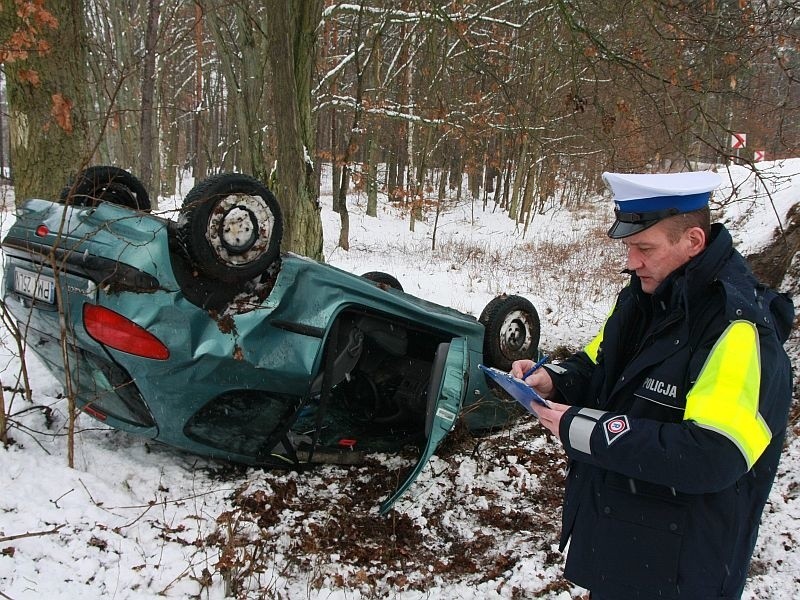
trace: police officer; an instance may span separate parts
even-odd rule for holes
[[[791,368],[784,347],[795,314],[790,300],[758,283],[723,225],[710,223],[709,198],[721,179],[712,171],[680,174],[603,174],[616,202],[616,220],[607,235],[625,243],[630,284],[621,291],[599,334],[585,349],[563,362],[540,368],[525,380],[551,402],[551,408],[534,406],[541,423],[559,438],[570,460],[563,511],[561,550],[569,543],[564,577],[590,590],[593,599],[729,599],[741,596],[757,534],[759,520],[775,475],[785,433],[791,397]],[[531,366],[531,361],[517,361],[511,371],[518,378]]]

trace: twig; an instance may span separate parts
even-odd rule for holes
[[[65,523],[57,526],[50,530],[37,532],[28,532],[20,534],[13,535],[0,537],[0,543],[2,543],[18,539],[48,535],[57,533],[59,530],[65,526]]]
[[[163,501],[157,503],[171,504],[175,504],[218,493],[237,490],[235,487],[229,487],[227,488],[218,488],[194,494],[188,495],[173,499],[164,499]],[[108,510],[137,509],[142,508],[150,508],[158,502],[154,501],[151,501],[146,504],[132,505],[121,505],[119,506],[107,507]]]
[[[55,500],[50,500],[58,509],[62,508],[58,505],[58,501],[74,491],[74,488],[71,489],[60,496]]]
[[[125,528],[129,527],[133,525],[143,518],[146,513],[157,503],[153,502],[140,514],[132,521],[128,523],[114,528],[117,532]]]
[[[82,480],[82,479],[78,478],[78,480],[93,504],[97,507],[102,507],[102,503],[99,503],[95,500]]]

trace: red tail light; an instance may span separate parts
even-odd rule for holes
[[[84,304],[83,315],[84,327],[92,338],[99,342],[117,350],[143,357],[160,360],[165,360],[169,358],[169,350],[160,340],[140,326],[122,315],[104,307],[90,304]]]
[[[82,410],[86,413],[98,420],[105,422],[107,418],[106,414],[93,407],[90,405],[85,405]]]

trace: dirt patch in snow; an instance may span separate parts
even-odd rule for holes
[[[357,468],[326,467],[307,473],[278,474],[265,471],[261,477],[252,477],[231,496],[231,509],[217,517],[218,529],[199,544],[216,547],[221,553],[214,575],[225,579],[228,593],[241,596],[259,589],[264,590],[266,573],[280,563],[285,575],[311,573],[311,587],[333,589],[358,589],[370,597],[410,590],[425,590],[459,581],[475,585],[493,581],[502,588],[506,575],[533,552],[541,553],[540,561],[553,567],[553,579],[542,581],[538,591],[545,593],[571,588],[557,576],[563,557],[555,548],[558,537],[565,462],[562,455],[546,441],[539,426],[528,419],[511,430],[478,439],[457,434],[427,469],[433,470],[410,490],[402,510],[392,510],[384,518],[376,510],[413,464],[414,456],[409,454],[401,467],[390,470],[376,460]],[[512,591],[512,597],[526,595],[522,589]]]

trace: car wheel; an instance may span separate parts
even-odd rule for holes
[[[537,355],[540,336],[540,322],[538,314],[531,302],[520,296],[499,296],[488,303],[482,312],[479,321],[485,326],[484,345],[484,360],[487,365],[509,372],[513,362],[522,359],[532,359]]]
[[[384,286],[401,291],[404,291],[402,286],[398,280],[393,276],[387,273],[376,271],[364,273],[362,277],[374,282],[382,287]]]
[[[79,206],[95,206],[102,202],[106,202],[144,211],[150,211],[151,207],[149,196],[143,185],[134,175],[123,169],[111,166],[92,166],[79,173],[62,191],[60,195],[60,202],[65,203],[71,198],[71,204]]]
[[[209,178],[197,184],[184,199],[178,230],[178,237],[191,262],[208,277],[231,283],[242,283],[264,273],[279,256],[283,225],[280,207],[274,195],[258,180],[243,174],[221,174]]]

